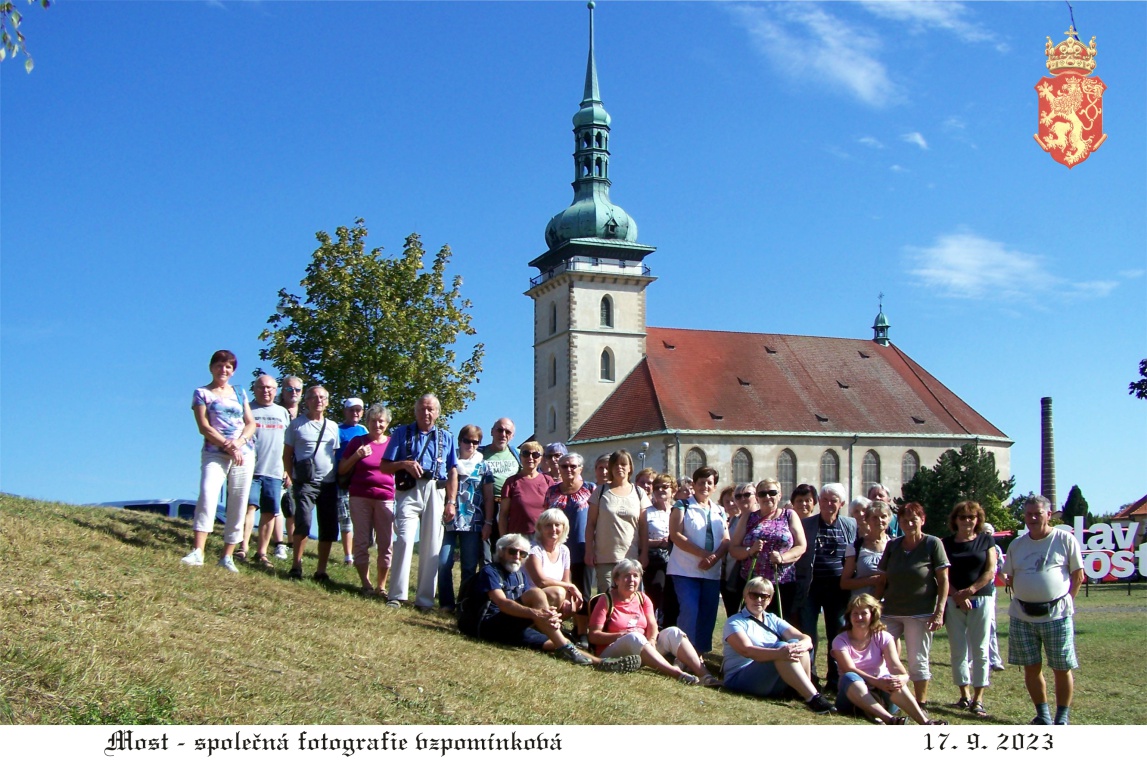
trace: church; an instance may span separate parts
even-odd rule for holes
[[[943,452],[973,442],[993,453],[1001,475],[1010,476],[1010,439],[890,341],[890,323],[880,307],[870,340],[648,327],[645,322],[647,291],[656,280],[645,260],[657,248],[639,242],[636,221],[610,199],[610,117],[601,99],[593,46],[593,6],[590,2],[589,52],[583,98],[573,120],[574,200],[550,220],[545,230],[546,251],[528,263],[539,270],[525,294],[534,301],[534,437],[543,443],[562,441],[589,461],[623,447],[633,454],[638,468],[646,466],[681,476],[707,465],[718,469],[722,484],[777,478],[786,497],[797,484],[843,483],[854,497],[881,482],[896,496],[921,466],[931,467]]]

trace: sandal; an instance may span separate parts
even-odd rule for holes
[[[968,709],[969,712],[978,718],[986,718],[989,716],[984,706],[981,702],[971,703]]]
[[[961,697],[953,706],[958,709],[963,710],[968,710],[971,705],[970,699],[965,697]]]
[[[884,724],[891,725],[906,725],[907,721],[907,718],[902,716],[893,716]]]
[[[924,725],[949,725],[948,721],[939,719],[929,719]]]
[[[254,560],[254,564],[260,566],[265,569],[272,570],[276,567],[274,565],[265,554],[257,556]]]

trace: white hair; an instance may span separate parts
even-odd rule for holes
[[[820,494],[821,498],[825,494],[832,494],[839,498],[842,503],[844,503],[848,501],[845,488],[842,483],[828,483],[821,487]]]

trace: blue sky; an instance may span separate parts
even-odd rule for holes
[[[532,429],[530,260],[545,250],[543,227],[572,199],[571,122],[581,96],[587,36],[585,3],[64,2],[26,9],[24,29],[37,64],[31,76],[10,61],[0,65],[0,491],[75,502],[196,494],[200,442],[189,410],[192,389],[208,381],[207,361],[217,347],[235,350],[246,382],[279,288],[295,288],[316,245],[313,234],[366,218],[371,244],[399,253],[405,235],[416,230],[431,253],[448,242],[487,355],[475,402],[453,425],[512,416],[523,435]],[[1014,439],[1012,467],[1021,491],[1039,489],[1039,397],[1054,398],[1059,498],[1078,482],[1095,512],[1108,512],[1147,493],[1147,406],[1125,392],[1147,350],[1147,97],[1147,4],[1075,2],[1075,20],[1085,41],[1096,35],[1108,141],[1089,160],[1068,171],[1036,146],[1036,84],[1044,74],[1044,37],[1060,41],[1070,21],[1065,3],[606,3],[597,5],[597,58],[603,99],[612,116],[612,197],[638,221],[640,241],[657,246],[648,303],[649,325],[868,338],[881,291],[894,342]]]

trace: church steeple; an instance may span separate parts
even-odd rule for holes
[[[575,195],[571,205],[550,220],[545,232],[546,243],[552,250],[571,240],[588,238],[637,242],[637,223],[620,207],[612,203],[609,196],[610,127],[611,119],[601,100],[595,59],[593,14],[594,2],[589,2],[589,49],[584,91],[579,111],[573,116],[573,129],[575,140],[574,162],[575,176],[573,184]]]
[[[878,314],[873,325],[874,334],[873,341],[883,346],[890,345],[889,333],[890,325],[886,316],[883,311],[882,304],[883,293],[880,293],[879,299],[880,299]]]

